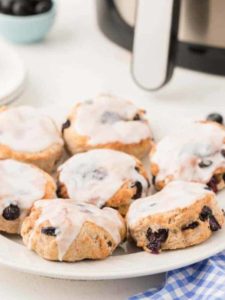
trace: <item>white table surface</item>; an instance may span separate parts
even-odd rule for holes
[[[225,79],[221,77],[205,75],[185,70],[177,69],[171,82],[164,88],[157,92],[151,93],[142,90],[135,85],[130,74],[130,66],[131,54],[107,40],[98,29],[95,14],[95,1],[91,0],[59,0],[58,16],[54,28],[48,37],[43,43],[24,46],[18,45],[13,46],[22,58],[28,71],[28,77],[26,89],[16,104],[31,104],[36,106],[73,104],[77,100],[91,97],[101,92],[110,92],[124,97],[133,99],[137,104],[148,108],[149,114],[152,120],[152,127],[160,125],[160,119],[165,113],[175,117],[172,112],[180,106],[186,109],[181,112],[188,118],[190,108],[196,107],[196,116],[204,115],[210,111],[219,111],[225,108]],[[8,300],[21,299],[37,300],[44,299],[64,300],[87,299],[125,299],[129,296],[160,284],[164,278],[164,274],[134,279],[94,282],[81,282],[50,279],[17,272],[0,266],[0,299]]]

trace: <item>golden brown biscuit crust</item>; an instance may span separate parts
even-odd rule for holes
[[[120,142],[116,142],[96,145],[88,145],[89,138],[86,136],[82,136],[77,133],[71,125],[76,121],[76,111],[80,104],[77,104],[69,116],[67,120],[67,127],[63,129],[63,139],[64,137],[66,147],[71,154],[74,154],[88,151],[88,150],[104,148],[116,150],[124,152],[135,156],[140,159],[146,156],[149,152],[151,148],[153,143],[151,138],[149,138],[142,140],[138,143],[128,144],[124,144]],[[139,110],[139,114],[141,115],[143,114],[143,110]]]
[[[217,191],[213,190],[216,192],[222,190],[225,186],[225,181],[223,177],[223,176],[225,173],[225,169],[224,167],[220,167],[216,169],[212,175],[213,178],[215,175],[215,178],[217,182]],[[159,173],[159,166],[155,163],[151,161],[151,157],[154,155],[157,150],[157,145],[156,143],[152,143],[152,145],[150,153],[150,169],[152,176],[156,178]],[[174,180],[174,176],[175,175],[171,174],[170,175],[166,177],[162,180],[160,181],[156,181],[154,184],[156,190],[159,191],[163,189],[168,183]],[[224,131],[225,129],[225,127],[222,125],[215,122],[209,121],[202,121],[199,123],[208,124],[213,124],[213,125],[223,129]],[[224,143],[225,145],[225,141],[224,139]]]
[[[22,223],[27,215],[30,213],[31,209],[25,209],[16,220],[6,220],[1,214],[0,217],[0,231],[12,234],[20,234],[20,230],[22,225]],[[56,185],[52,177],[48,174],[35,166],[32,165],[32,167],[37,169],[41,172],[42,172],[46,179],[45,192],[45,193],[42,199],[49,199],[54,198],[56,190]],[[41,199],[36,199],[39,200]]]
[[[57,163],[60,159],[62,155],[63,151],[63,145],[59,144],[60,143],[56,143],[41,151],[34,153],[26,152],[22,152],[16,151],[12,149],[8,146],[3,144],[0,144],[0,159],[13,159],[33,164],[37,166],[47,172],[52,172]],[[0,113],[8,109],[6,106],[0,108]]]
[[[4,145],[0,145],[0,159],[13,159],[24,162],[33,164],[45,171],[49,173],[53,171],[57,163],[61,157],[62,155],[63,150],[62,145],[56,144],[55,144],[50,147],[44,150],[36,153],[20,152],[15,151]]]
[[[131,180],[127,180],[113,196],[106,202],[105,206],[114,208],[114,209],[118,210],[121,215],[125,216],[128,210],[131,203],[137,199],[134,199],[137,192],[138,192],[138,187],[134,184],[136,183],[129,181]],[[67,191],[66,185],[60,182],[59,179],[59,172],[57,175],[58,181],[57,179],[58,184],[57,193],[58,197],[64,198],[65,199],[70,198]],[[136,162],[136,170],[145,178],[149,185],[150,185],[147,174],[142,163],[137,159],[134,156],[134,158]]]
[[[104,229],[91,222],[86,221],[83,225],[76,239],[72,243],[63,258],[63,261],[72,262],[78,261],[86,259],[103,259],[111,255],[117,246],[111,235]],[[34,234],[32,234],[32,242],[30,246],[36,253],[47,260],[58,261],[58,248],[56,240],[54,236],[49,236],[41,233],[41,229],[50,225],[51,224],[47,221],[38,226]],[[25,245],[28,245],[31,233],[35,225],[36,220],[38,219],[41,213],[41,209],[33,208],[29,217],[26,218],[23,224],[21,232]],[[121,216],[121,220],[124,225],[120,230],[121,240],[124,239],[126,234],[125,223]]]
[[[222,210],[218,206],[213,196],[208,196],[204,197],[206,198],[200,199],[190,206],[181,209],[177,209],[166,213],[161,213],[141,219],[135,227],[131,229],[129,229],[129,233],[136,242],[138,247],[142,247],[145,251],[150,252],[149,245],[149,241],[147,237],[149,228],[154,232],[160,229],[164,229],[168,230],[168,236],[165,242],[163,242],[161,246],[161,250],[166,250],[184,248],[201,243],[207,239],[211,236],[213,232],[210,228],[208,217],[205,220],[201,219],[200,215],[204,207],[210,208],[214,217],[221,227],[224,223],[224,216]],[[188,228],[189,225],[195,222],[199,224],[194,228]]]

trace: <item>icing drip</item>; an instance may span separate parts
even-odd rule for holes
[[[4,208],[11,204],[17,205],[23,210],[30,209],[34,201],[43,198],[45,193],[46,179],[43,173],[38,169],[28,164],[9,159],[7,160],[0,160],[0,181],[1,185],[0,192],[0,212],[2,213]]]
[[[33,234],[35,233],[35,229],[44,222],[48,221],[52,226],[56,228],[56,238],[58,249],[58,258],[61,262],[64,256],[72,243],[77,237],[84,223],[87,221],[91,222],[104,229],[111,235],[114,241],[118,245],[121,241],[120,230],[124,225],[121,220],[117,211],[110,208],[99,209],[95,206],[86,204],[79,203],[75,201],[67,199],[55,199],[51,200],[44,200],[35,202],[35,208],[41,208],[41,213],[35,224],[33,231],[30,237],[29,246],[31,246],[32,242]]]
[[[126,181],[136,182],[140,182],[143,188],[141,196],[146,196],[148,190],[147,181],[135,168],[136,164],[135,159],[131,156],[122,152],[105,149],[97,149],[84,153],[78,154],[69,159],[65,164],[59,167],[60,174],[59,177],[60,182],[65,184],[70,198],[83,202],[88,202],[96,205],[101,208],[121,187]]]
[[[181,181],[173,181],[168,184],[164,189],[157,193],[151,196],[144,198],[138,200],[132,203],[129,209],[127,216],[128,226],[132,228],[142,219],[146,217],[160,213],[163,213],[190,206],[195,202],[207,196],[215,197],[214,193],[210,191],[205,189],[206,187],[204,184]]]
[[[60,134],[52,120],[50,118],[31,107],[25,106],[20,106],[22,107],[11,108],[4,111],[0,113],[0,144],[5,145],[9,147],[15,151],[30,152],[36,152],[44,150],[55,143],[59,144],[63,144]]]
[[[221,167],[225,168],[225,157],[221,154],[221,150],[225,148],[225,129],[214,123],[206,123],[196,122],[184,130],[181,131],[176,134],[163,138],[158,144],[151,158],[151,162],[157,164],[159,168],[159,172],[157,175],[157,181],[165,180],[167,176],[172,176],[176,179],[206,183],[209,181],[215,171],[216,170]]]
[[[151,137],[151,132],[148,124],[146,120],[134,120],[135,115],[139,114],[139,110],[131,103],[108,95],[102,95],[91,101],[81,103],[77,108],[76,115],[76,119],[73,125],[74,128],[80,135],[89,137],[88,143],[91,145],[103,144],[115,142],[120,142],[126,144],[135,143],[139,143],[140,141]]]

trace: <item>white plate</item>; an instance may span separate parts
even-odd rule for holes
[[[23,272],[31,273],[54,278],[59,278],[79,280],[91,280],[114,279],[135,277],[159,273],[171,270],[194,263],[209,257],[225,249],[225,227],[216,233],[207,241],[200,245],[181,250],[171,251],[164,252],[158,255],[149,254],[129,245],[127,253],[121,247],[116,250],[113,256],[101,261],[84,261],[76,263],[70,263],[50,262],[43,259],[34,253],[25,248],[18,237],[6,236],[0,235],[0,263]],[[190,120],[190,115],[196,117],[196,115],[202,116],[202,112],[190,111],[186,111],[179,109],[171,115],[163,111],[160,112],[160,119],[157,117],[159,114],[153,114],[152,123],[156,137],[161,137],[169,131],[176,129],[177,125],[185,127]],[[221,207],[225,209],[225,191],[219,192],[218,199]],[[168,129],[168,124],[172,125]]]
[[[22,94],[25,86],[26,76],[26,71],[22,60],[13,49],[13,48],[9,46],[4,43],[0,43],[0,79],[1,77],[0,84],[0,105],[2,105],[13,101]]]

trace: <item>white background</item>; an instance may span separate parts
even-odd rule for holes
[[[100,32],[97,26],[95,14],[95,0],[61,0],[58,9],[58,14],[54,28],[47,38],[43,43],[24,46],[14,46],[24,61],[28,72],[27,88],[17,104],[32,104],[36,106],[66,105],[71,104],[78,100],[88,98],[101,92],[111,92],[126,98],[131,98],[139,105],[148,109],[149,117],[152,122],[153,131],[156,125],[160,130],[160,121],[166,115],[176,120],[174,110],[179,111],[180,107],[184,118],[203,116],[210,111],[225,111],[225,79],[220,77],[205,75],[185,70],[177,69],[171,82],[159,92],[151,93],[139,89],[134,83],[130,74],[130,68],[131,54],[108,41]],[[79,282],[51,279],[20,273],[0,266],[0,300],[25,299],[33,300],[48,299],[63,299],[67,300],[74,299],[125,299],[129,296],[147,289],[161,282],[164,275],[140,278],[136,279],[94,282]],[[195,107],[195,114],[193,117],[193,107]]]

